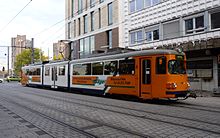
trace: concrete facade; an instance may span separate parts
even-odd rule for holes
[[[62,58],[63,59],[68,59],[69,57],[69,45],[63,42],[59,41],[57,43],[53,43],[53,58],[56,59]]]
[[[220,44],[219,38],[220,38],[220,0],[140,0],[129,0],[131,1],[123,0],[120,1],[116,0],[106,0],[101,3],[97,0],[95,0],[95,6],[91,8],[90,7],[84,8],[83,12],[78,12],[79,2],[81,0],[73,0],[76,4],[71,4],[72,0],[66,0],[66,17],[68,17],[66,21],[66,39],[73,41],[79,41],[78,50],[74,53],[78,56],[77,54],[82,53],[80,39],[91,36],[95,37],[95,52],[105,51],[104,47],[108,48],[108,37],[106,33],[111,29],[114,34],[111,49],[117,45],[117,47],[140,50],[145,49],[157,48],[174,49],[178,48],[183,49],[187,56],[187,64],[189,77],[191,84],[191,89],[196,90],[195,89],[212,91],[220,88],[220,62],[217,62],[219,54]],[[87,33],[84,33],[83,18],[85,15],[89,15],[93,10],[95,14],[95,19],[94,32],[89,28]],[[107,7],[109,3],[113,3],[113,24],[108,26],[108,12]],[[91,27],[91,21],[87,25]],[[90,1],[86,1],[88,6]],[[76,31],[67,31],[71,29]],[[196,64],[198,66],[192,66]]]
[[[134,49],[147,49],[156,48],[173,49],[178,48],[183,49],[187,56],[187,65],[189,78],[192,90],[196,90],[213,91],[220,88],[219,62],[217,62],[217,58],[220,52],[220,19],[220,0],[196,0],[151,0],[147,1],[137,0],[131,0],[133,1],[123,3],[128,7],[127,12],[124,12],[127,23],[123,26],[126,33],[122,39],[126,42],[125,46]]]
[[[31,41],[27,39],[26,40],[26,35],[17,35],[17,37],[15,37],[11,38],[11,44],[12,48],[11,55],[11,68],[14,69],[15,62],[16,60],[16,56],[22,52],[25,48],[31,48]]]
[[[72,53],[72,58],[82,58],[90,55],[94,53],[98,53],[106,51],[107,49],[111,49],[119,46],[119,37],[121,37],[119,26],[121,20],[119,17],[119,10],[122,9],[121,5],[121,1],[115,0],[103,0],[105,1],[97,0],[91,0],[93,1],[87,0],[66,0],[66,39],[70,40],[72,43],[70,44],[72,48]],[[73,50],[73,49],[77,49],[78,51]],[[76,48],[72,47],[77,46]]]

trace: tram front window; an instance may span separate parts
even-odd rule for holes
[[[186,74],[186,69],[184,65],[184,61],[182,60],[170,60],[168,64],[168,70],[170,74]]]

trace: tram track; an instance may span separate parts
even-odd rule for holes
[[[178,101],[174,103],[168,103],[166,100],[166,103],[162,102],[163,103],[157,102],[152,102],[154,103],[149,102],[149,104],[164,105],[174,107],[179,107],[187,109],[189,109],[209,112],[218,113],[220,114],[220,108],[208,106],[194,105],[190,104],[190,105],[185,103],[179,102]],[[99,103],[101,102],[96,102],[88,100],[75,98],[71,97],[71,99],[69,98],[67,99],[81,100],[79,101],[89,102],[97,104],[101,104]],[[112,106],[122,108],[124,107],[113,105],[114,104],[109,104],[101,103],[102,104],[108,106]],[[137,109],[127,108],[126,109],[136,110]],[[61,97],[66,99],[68,97],[63,97],[63,96]],[[56,95],[60,97],[62,95]],[[109,98],[107,97],[101,97],[104,98]],[[140,111],[144,111],[142,110],[137,110]],[[43,90],[45,89],[40,89]],[[114,99],[117,100],[119,99]],[[210,110],[213,109],[215,110]],[[35,91],[34,93],[36,93]],[[147,101],[146,103],[148,103]],[[192,107],[189,107],[190,106]],[[199,108],[200,107],[202,108]],[[207,109],[204,109],[205,108]]]
[[[154,121],[158,122],[163,123],[174,125],[192,129],[206,132],[213,133],[219,135],[220,135],[220,132],[215,131],[201,128],[194,126],[187,125],[179,123],[177,123],[169,121],[156,119],[150,117],[137,115],[126,113],[118,111],[111,110],[107,109],[99,108],[82,104],[81,104],[74,102],[63,100],[65,102],[72,103],[70,104],[75,104],[83,106],[85,106],[102,110],[107,111],[108,111],[125,115],[142,119],[145,119]],[[220,124],[216,123],[212,123],[204,121],[192,119],[190,119],[179,117],[172,116],[168,115],[169,116],[162,114],[154,113],[145,111],[144,113],[150,113],[156,115],[160,115],[174,118],[183,119],[196,122],[203,123],[203,125],[208,125],[206,124],[220,126]],[[58,109],[50,106],[47,108],[53,108],[54,110],[58,110],[63,113],[71,115],[79,117],[78,116],[78,115],[71,113],[62,109]],[[41,95],[41,97],[48,98],[61,101],[60,100],[62,99],[52,97],[44,96]],[[42,104],[42,106],[47,106],[49,105]],[[22,97],[23,98],[19,97],[23,100],[27,100]],[[39,96],[39,94],[34,94],[37,96]],[[89,118],[85,118],[83,119],[87,119]],[[32,102],[34,101],[29,101]],[[35,103],[38,104],[40,103]]]
[[[218,108],[207,106],[201,106],[197,105],[199,106],[196,105],[197,106],[196,108],[195,105],[188,105],[189,104],[179,103],[177,104],[173,105],[175,104],[169,105],[170,106],[179,107],[188,109],[197,110],[202,111],[200,110],[204,111],[218,113],[220,114],[220,111],[213,110],[208,109],[204,109],[204,107],[207,108],[211,108],[218,109],[219,110],[220,108]],[[199,107],[203,107],[201,108],[197,108]],[[179,105],[180,104],[182,105]]]
[[[99,102],[96,102],[88,100],[80,99],[71,97],[71,99],[66,97],[58,97],[50,96],[42,94],[32,92],[31,95],[34,94],[32,95],[40,96],[46,98],[52,99],[60,101],[61,100],[71,104],[75,104],[88,107],[94,108],[107,111],[129,115],[142,118],[143,116],[136,115],[130,114],[125,113],[119,110],[119,111],[112,110],[100,107],[95,106],[90,104],[85,104],[77,102],[74,102],[73,99],[82,102],[87,102],[96,104],[100,104]],[[137,109],[125,107],[109,104],[101,103],[101,105],[103,105],[109,107],[113,107],[120,108],[120,109],[133,111],[145,114],[159,115],[173,118],[182,119],[191,121],[200,122],[212,125],[220,126],[220,123],[217,123],[209,122],[197,119],[194,119],[183,117],[171,115],[161,113],[151,112],[153,111],[148,111]],[[179,107],[180,106],[172,105],[175,107]],[[30,93],[26,93],[24,94],[28,94]],[[219,113],[220,115],[220,112],[216,112]],[[189,109],[191,109],[190,107]],[[198,108],[197,110],[199,110]]]
[[[15,112],[12,111],[12,110],[1,104],[0,103],[0,108],[6,110],[8,113],[13,114],[14,117],[22,119],[23,122],[30,123],[28,125],[33,127],[33,126],[43,132],[45,133],[43,134],[46,134],[52,137],[52,138],[56,138],[56,136],[50,133],[39,127],[30,121],[29,121],[21,116]]]
[[[49,106],[48,106],[44,104],[31,101],[28,100],[24,98],[19,97],[19,99],[24,101],[24,100],[32,103],[32,104],[34,103],[39,106],[46,108],[52,109],[53,110],[58,111],[67,115],[77,117],[81,119],[83,119],[94,123],[99,125],[95,125],[94,127],[99,127],[106,126],[113,129],[129,134],[135,136],[146,138],[152,138],[155,136],[151,136],[143,134],[130,130],[129,130],[125,128],[118,127],[113,125],[98,121],[99,120],[94,120],[90,118],[83,116],[78,115],[64,110]],[[57,123],[61,125],[66,126],[70,128],[74,131],[76,131],[83,134],[85,133],[85,135],[91,138],[98,138],[98,136],[94,136],[94,135],[84,131],[84,130],[88,128],[92,128],[91,126],[81,129],[74,127],[73,126],[63,122],[57,119],[55,119],[45,114],[35,110],[27,106],[21,104],[12,100],[8,100],[4,99],[4,100],[14,104],[15,105],[19,106],[25,109],[37,114],[41,116]],[[17,96],[16,98],[18,98]]]
[[[164,105],[174,107],[179,107],[187,109],[190,109],[198,111],[198,110],[200,111],[204,111],[218,113],[220,114],[220,108],[208,106],[202,105],[197,105],[189,104],[177,101],[175,103],[161,102],[163,103],[159,102],[152,102],[154,103],[149,102],[149,104]],[[72,99],[86,102],[90,102],[96,104],[100,104],[108,106],[112,106],[120,108],[124,108],[125,107],[117,106],[112,104],[108,104],[97,102],[92,101],[88,100],[75,98],[72,97],[70,98],[59,95],[56,96],[61,97],[67,99],[67,98],[70,99],[70,101]],[[29,87],[27,87],[31,89],[33,94],[36,94],[37,91],[34,91],[39,89],[37,89],[33,89]],[[138,110],[130,108],[125,108],[127,109],[139,111],[145,111],[143,110]],[[107,97],[101,97],[104,98],[109,98]],[[41,90],[46,90],[44,89],[40,89]],[[56,95],[55,93],[52,94]],[[213,109],[215,110],[210,110]],[[117,98],[116,100],[118,100]],[[192,107],[189,107],[190,106]],[[202,108],[199,108],[200,107]],[[207,109],[204,109],[205,108]]]
[[[98,138],[98,137],[85,131],[78,128],[74,127],[73,126],[58,120],[51,117],[42,113],[32,109],[27,106],[25,106],[17,102],[12,101],[14,100],[8,100],[10,99],[3,97],[5,98],[1,97],[1,99],[9,103],[13,104],[17,106],[19,106],[24,109],[33,113],[34,113],[39,116],[44,117],[42,118],[47,119],[58,124],[62,126],[67,127],[71,130],[75,132],[77,132],[89,138]],[[45,133],[49,134],[48,132]]]

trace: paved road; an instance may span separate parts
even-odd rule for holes
[[[46,90],[27,87],[23,87],[16,83],[4,83],[0,85],[0,137],[32,137],[83,137],[156,137],[168,137],[172,138],[181,137],[220,137],[220,98],[209,97],[205,98],[205,97],[183,101],[175,103],[159,102],[161,103],[143,103],[106,98],[84,95]]]

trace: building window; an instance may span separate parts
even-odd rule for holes
[[[133,33],[130,33],[130,42],[131,44],[135,44],[136,42],[136,36],[135,38],[136,33],[135,32],[131,32]]]
[[[152,5],[150,6],[157,5],[159,3],[160,3],[161,0],[151,0]]]
[[[90,38],[88,37],[87,36],[84,40],[84,48],[85,52],[84,50],[85,55],[89,55],[90,53]]]
[[[178,20],[176,21],[175,21],[163,24],[163,39],[165,40],[167,39],[180,37],[180,21]]]
[[[189,77],[194,78],[213,78],[213,60],[198,60],[196,61],[187,61],[187,73]]]
[[[79,54],[80,52],[80,58],[85,57],[87,55],[88,55],[92,54],[95,49],[95,40],[94,36],[89,36],[91,37],[85,37],[87,38],[80,39],[80,49]]]
[[[107,44],[109,47],[110,50],[112,47],[112,30],[108,30],[110,31],[107,31]]]
[[[94,16],[94,12],[95,11],[91,12],[91,31],[94,31],[94,19],[95,21]]]
[[[204,16],[201,16],[197,17],[185,20],[185,28],[186,32],[184,33],[188,34],[191,34],[204,31],[205,27],[204,29]]]
[[[137,32],[137,43],[141,43],[143,40],[143,35],[142,31],[143,30]]]
[[[78,14],[81,14],[83,11],[83,0],[78,0]]]
[[[162,1],[160,0],[145,0],[145,6],[148,7],[156,5],[160,3]]]
[[[149,7],[152,6],[152,0],[145,0],[145,7]]]
[[[155,30],[153,32],[153,40],[159,40],[159,29]]]
[[[92,54],[95,50],[95,38],[96,37],[92,36],[90,38],[90,53]]]
[[[131,0],[133,1],[130,1],[130,10],[131,14],[133,12],[135,12],[135,0]]]
[[[211,14],[211,29],[215,29],[220,28],[220,12],[216,13]]]
[[[90,0],[90,8],[94,7],[95,5],[95,0]]]
[[[145,7],[148,7],[156,5],[162,1],[160,0],[131,0],[130,3],[130,11],[131,13],[137,11],[141,10]]]
[[[136,0],[136,9],[137,11],[143,9],[144,5],[144,0]]]
[[[99,7],[98,11],[99,17],[99,28],[101,28],[101,9]]]
[[[87,33],[88,31],[88,15],[86,15],[83,17],[84,21],[84,33]]]
[[[151,32],[146,32],[146,40],[148,41],[152,41],[153,39],[152,40],[153,36],[152,38],[152,32],[150,31]]]
[[[69,22],[68,25],[68,39],[72,38],[71,37],[71,22]]]
[[[72,17],[76,16],[75,15],[74,10],[74,5],[75,7],[74,2],[74,0],[72,0],[72,9],[71,7],[72,11]]]
[[[200,17],[195,18],[196,30],[196,32],[199,32],[204,31],[204,16],[200,16]]]
[[[113,24],[113,5],[114,4],[110,3],[108,5],[108,25],[109,25]]]
[[[151,41],[159,40],[160,36],[159,35],[159,29],[157,29],[150,31],[146,31],[145,35],[146,33],[146,41],[150,42]]]
[[[81,34],[81,21],[79,17],[78,19],[78,32],[80,36]]]
[[[74,20],[74,37],[76,37],[76,20]]]
[[[194,33],[193,32],[193,19],[189,19],[185,21],[186,34]]]
[[[130,40],[131,44],[142,43],[143,41],[143,34],[142,30],[138,30],[140,31],[130,33]]]
[[[84,52],[85,51],[84,48],[84,39],[80,39],[80,49],[79,54],[80,52],[80,58],[84,56],[85,55]]]

